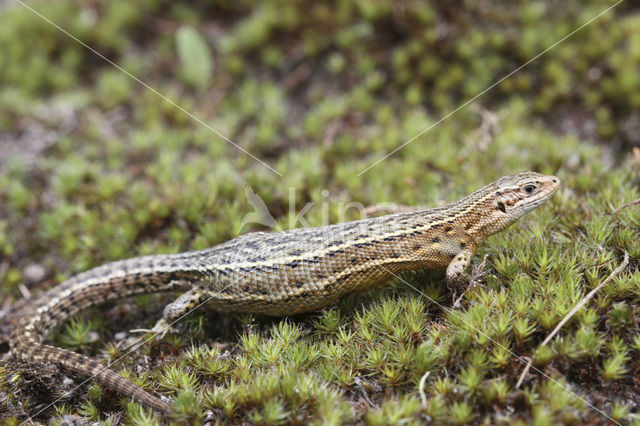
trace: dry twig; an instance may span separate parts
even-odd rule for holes
[[[605,214],[612,215],[616,215],[622,210],[628,207],[638,204],[640,204],[640,198],[636,199],[623,205],[619,207],[613,211],[609,213],[605,213]]]

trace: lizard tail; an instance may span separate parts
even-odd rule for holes
[[[27,362],[50,362],[72,371],[95,379],[113,389],[161,411],[171,413],[171,408],[168,404],[153,396],[114,371],[94,360],[71,351],[44,344],[45,339],[53,330],[82,309],[114,300],[138,294],[170,291],[182,287],[185,281],[198,279],[195,271],[185,271],[181,274],[175,273],[169,266],[179,260],[175,255],[160,256],[136,258],[112,263],[87,271],[64,282],[47,292],[35,302],[32,310],[23,317],[11,334],[9,342],[13,356]]]
[[[87,373],[87,368],[92,370],[93,374],[85,382],[92,379],[96,379],[101,383],[117,392],[133,397],[136,400],[153,408],[169,414],[172,410],[169,404],[152,395],[124,377],[95,360],[80,354],[68,350],[41,344],[34,344],[28,347],[23,346],[26,341],[22,340],[12,347],[13,353],[19,353],[21,358],[26,361],[32,361],[40,359],[57,364],[72,372],[78,373],[83,375]]]

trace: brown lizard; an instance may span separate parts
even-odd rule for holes
[[[10,345],[14,357],[29,362],[50,362],[76,373],[93,377],[105,385],[159,410],[170,412],[171,406],[95,360],[71,351],[44,344],[45,339],[68,318],[85,308],[133,295],[187,289],[179,298],[164,309],[163,317],[152,330],[165,331],[172,322],[206,300],[222,311],[238,311],[280,316],[318,310],[347,293],[365,291],[388,281],[399,271],[445,268],[448,283],[459,286],[467,280],[465,271],[478,247],[487,237],[504,229],[551,197],[560,186],[558,177],[529,172],[522,173],[503,177],[456,202],[437,208],[401,213],[315,228],[301,228],[275,233],[256,232],[247,234],[208,249],[177,254],[147,256],[109,263],[73,277],[45,293],[21,319],[11,335]]]

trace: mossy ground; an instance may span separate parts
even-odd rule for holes
[[[620,422],[638,422],[640,351],[640,206],[629,207],[615,216],[604,214],[639,196],[640,152],[632,149],[640,134],[640,15],[634,5],[624,3],[366,173],[358,174],[379,158],[612,4],[604,0],[557,2],[395,2],[209,1],[200,3],[116,0],[91,2],[64,0],[53,3],[37,1],[28,4],[279,171],[276,175],[22,7],[9,3],[0,9],[0,289],[5,339],[25,288],[35,295],[76,273],[118,258],[203,248],[235,237],[250,207],[244,189],[250,185],[285,229],[309,201],[317,204],[304,217],[312,226],[340,219],[344,203],[375,204],[381,202],[435,206],[457,198],[502,175],[528,169],[559,175],[564,185],[552,201],[482,247],[475,264],[487,253],[487,279],[468,293],[461,308],[453,311],[441,272],[410,275],[363,295],[348,297],[322,311],[302,317],[277,319],[221,314],[202,308],[177,325],[180,331],[124,357],[118,367],[141,386],[174,399],[176,423],[221,422],[270,424],[393,423],[605,423],[609,420],[589,405]],[[59,422],[72,416],[110,424],[115,419],[138,424],[168,421],[93,383],[76,390],[55,370],[0,363],[0,417],[14,425],[41,411],[33,420]],[[146,296],[90,312],[61,329],[55,343],[107,360],[122,356],[115,333],[153,325],[170,296]],[[631,255],[630,265],[565,326],[547,348],[538,345],[573,305],[620,264],[624,250]],[[533,358],[536,368],[520,391],[514,388],[522,366],[515,355]],[[429,371],[421,396],[419,380]]]

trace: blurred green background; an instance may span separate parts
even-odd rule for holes
[[[0,0],[0,294],[4,335],[12,325],[11,308],[29,290],[37,294],[76,273],[112,260],[140,255],[205,248],[261,226],[241,228],[243,216],[252,211],[244,191],[251,186],[283,227],[309,202],[328,202],[331,222],[340,218],[339,203],[358,202],[367,205],[383,202],[433,206],[449,202],[503,175],[527,169],[560,175],[565,187],[548,208],[489,244],[491,280],[472,295],[464,314],[482,318],[467,307],[484,306],[506,329],[498,333],[509,348],[529,357],[537,349],[541,366],[569,381],[574,390],[618,420],[634,421],[640,403],[632,372],[638,366],[638,235],[640,215],[632,208],[615,217],[600,215],[638,197],[640,120],[640,9],[631,1],[621,3],[387,159],[359,175],[374,162],[614,4],[610,1],[306,1],[294,0],[169,2],[156,0],[28,1],[29,6],[273,168],[281,177],[20,4]],[[180,421],[202,421],[200,409],[212,409],[219,420],[268,424],[344,421],[374,423],[434,420],[447,423],[488,422],[600,422],[606,419],[547,380],[534,382],[525,394],[512,388],[520,368],[515,358],[500,359],[491,343],[474,341],[472,331],[432,306],[411,307],[412,292],[398,284],[291,323],[251,318],[228,320],[237,331],[225,334],[199,316],[205,330],[193,343],[225,342],[219,353],[174,355],[170,364],[146,383],[152,387],[173,374],[193,374],[195,383],[166,385],[164,392],[186,387]],[[558,343],[572,348],[535,349],[537,344],[578,299],[614,267],[625,249],[633,259],[615,294],[593,304]],[[159,299],[144,299],[119,316],[108,310],[83,325],[101,331],[102,345],[66,338],[66,345],[96,355],[108,353],[116,316],[121,330],[152,322],[162,309]],[[0,366],[0,415],[17,422],[20,403],[31,409],[42,403],[10,366]],[[96,392],[71,396],[38,420],[73,414],[105,422],[107,411],[124,407]],[[263,351],[290,326],[305,331],[295,338],[312,361],[293,365],[285,356],[275,356],[272,364],[251,359],[251,351]],[[400,344],[384,324],[385,309],[424,311],[416,327],[416,341],[406,342],[406,361],[391,354]],[[376,338],[359,341],[359,316],[371,314]],[[427,369],[433,371],[424,408],[418,394],[418,381]],[[411,278],[440,296],[441,275]],[[203,372],[200,358],[225,362],[219,376]],[[306,398],[289,394],[288,381],[307,380]],[[246,368],[262,380],[265,394],[254,395]],[[323,224],[323,210],[315,208],[304,216],[313,225]],[[127,414],[132,423],[147,415],[129,405]],[[368,353],[373,347],[386,348],[377,362]],[[559,271],[549,271],[549,263],[567,261]],[[72,337],[82,324],[62,332]],[[509,302],[493,306],[501,293]],[[518,308],[521,296],[532,302]],[[512,329],[517,317],[523,330]],[[290,375],[299,368],[302,379]]]

